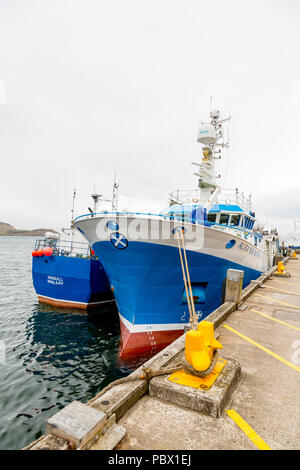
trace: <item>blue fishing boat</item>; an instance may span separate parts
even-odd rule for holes
[[[222,303],[226,273],[229,268],[244,270],[243,287],[273,265],[278,246],[278,238],[275,233],[260,233],[257,227],[251,199],[236,189],[232,190],[221,189],[216,178],[215,161],[220,158],[220,150],[228,145],[223,136],[223,125],[226,120],[220,118],[220,111],[211,111],[209,122],[201,123],[197,140],[202,146],[203,159],[198,163],[198,189],[172,192],[169,198],[169,207],[155,214],[126,212],[99,213],[91,217],[89,213],[75,219],[74,225],[86,238],[101,261],[112,285],[119,313],[122,338],[121,356],[126,357],[147,352],[154,354],[182,334],[190,319],[190,303],[192,302],[199,320],[203,319]],[[191,290],[191,299],[186,284],[187,274]],[[184,258],[189,272],[184,271]]]
[[[85,310],[97,307],[104,310],[114,307],[115,301],[111,286],[102,264],[86,240],[78,231],[71,227],[62,230],[60,234],[48,232],[43,239],[36,240],[32,260],[32,275],[34,288],[40,302],[60,307],[76,308]],[[101,195],[93,192],[92,196],[94,203],[93,209],[89,208],[91,216],[96,212]],[[118,185],[115,180],[113,193],[112,208],[116,208],[117,190]],[[72,222],[74,214],[74,204],[76,192],[74,189],[72,213]]]
[[[43,239],[36,241],[33,253],[32,274],[34,287],[40,302],[45,303],[59,307],[64,307],[84,309],[101,306],[114,302],[114,297],[106,274],[102,265],[86,241],[74,241],[62,238],[57,239],[50,235],[48,235]],[[67,236],[71,234],[73,230],[71,228],[63,233]]]

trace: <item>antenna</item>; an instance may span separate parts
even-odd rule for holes
[[[118,207],[118,193],[119,183],[117,182],[116,175],[116,171],[115,169],[114,178],[113,188],[112,199],[112,209],[113,211],[117,211]]]
[[[76,192],[76,188],[74,188],[73,193],[73,200],[71,214],[72,215],[71,220],[71,225],[73,224],[74,218],[74,214],[75,202]]]

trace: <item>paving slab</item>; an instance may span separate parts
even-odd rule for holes
[[[92,408],[77,401],[74,401],[47,420],[46,427],[46,434],[50,434],[69,441],[77,448],[84,445],[87,442],[105,425],[107,418],[105,413]]]

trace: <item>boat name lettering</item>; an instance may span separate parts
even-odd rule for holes
[[[260,257],[263,255],[253,247],[252,246],[247,244],[243,242],[241,242],[238,247],[240,249],[256,257]]]
[[[62,277],[50,276],[48,274],[47,278],[47,282],[50,284],[59,285],[63,285],[64,283],[64,281]]]

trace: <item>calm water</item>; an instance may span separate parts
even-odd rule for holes
[[[44,432],[46,419],[74,399],[85,402],[111,381],[128,374],[128,368],[118,362],[119,322],[116,313],[113,312],[96,325],[89,323],[84,315],[38,304],[32,284],[31,271],[32,252],[34,239],[30,237],[0,237],[0,391],[0,449],[19,449],[37,438]],[[5,359],[3,355],[3,341],[6,349]]]

